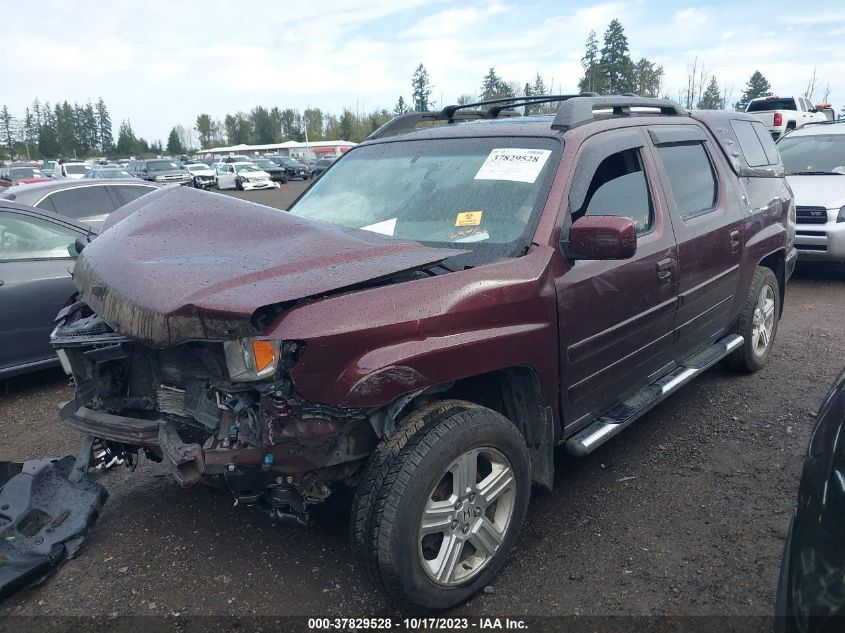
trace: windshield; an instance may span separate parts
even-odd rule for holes
[[[466,138],[384,143],[360,147],[352,151],[302,195],[289,212],[294,214],[353,228],[358,228],[433,245],[473,251],[470,256],[462,256],[459,265],[475,265],[499,258],[518,256],[529,244],[547,196],[560,145],[553,139],[500,137],[496,138]]]
[[[100,175],[104,178],[135,178],[130,174],[126,170],[114,168],[116,169],[104,169],[99,171]]]
[[[209,171],[212,169],[208,166],[203,164],[197,165],[189,165],[186,167],[188,171],[193,172],[205,171]]]
[[[43,173],[39,170],[34,168],[12,168],[10,171],[11,177],[14,179],[22,179],[37,178],[44,177]]]
[[[148,161],[146,164],[146,169],[149,171],[177,170],[178,169],[177,165],[173,162],[164,160],[160,160],[156,161]]]
[[[316,166],[328,166],[332,164],[333,163],[333,159],[321,159],[316,162]]]
[[[796,174],[818,172],[828,172],[845,174],[845,134],[826,134],[823,135],[787,136],[778,142],[777,146],[782,158],[787,173]]]
[[[257,160],[253,161],[256,165],[262,168],[270,168],[272,169],[277,167],[273,162],[267,159]]]
[[[66,174],[73,174],[75,175],[80,174],[84,174],[88,171],[92,169],[89,165],[85,164],[67,164],[64,166]]]
[[[750,103],[747,109],[748,112],[770,111],[777,110],[797,110],[794,98],[784,98],[782,99],[767,99]]]
[[[236,165],[234,170],[238,173],[251,172],[255,172],[262,171],[253,165]]]

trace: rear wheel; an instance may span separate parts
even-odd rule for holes
[[[749,291],[736,326],[736,333],[744,337],[744,344],[728,358],[729,365],[735,369],[750,373],[758,371],[764,367],[772,348],[778,327],[780,299],[780,290],[777,278],[771,269],[759,266],[755,271]]]
[[[379,446],[357,491],[353,509],[352,541],[356,556],[377,584],[399,601],[439,610],[462,602],[487,585],[500,570],[514,544],[526,514],[530,493],[530,474],[528,454],[522,435],[510,421],[490,409],[459,401],[445,401],[416,412],[393,437]]]

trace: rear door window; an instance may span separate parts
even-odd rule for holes
[[[659,146],[657,149],[667,175],[676,206],[682,218],[687,219],[714,209],[717,197],[717,183],[710,160],[701,141],[678,144]]]
[[[762,144],[761,140],[754,128],[752,122],[741,120],[732,120],[730,124],[736,136],[747,163],[751,167],[756,167],[764,165],[771,164]]]
[[[71,218],[78,219],[111,213],[116,207],[115,203],[107,191],[106,185],[74,188],[52,193],[48,198],[51,202],[56,212]],[[42,200],[35,206],[45,207]]]
[[[121,206],[127,204],[144,195],[152,192],[156,188],[136,185],[112,185],[113,190],[115,193]]]

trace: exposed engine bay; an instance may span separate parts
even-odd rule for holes
[[[264,379],[247,382],[233,381],[222,342],[189,342],[163,349],[154,349],[116,332],[80,299],[61,311],[52,339],[64,368],[76,381],[76,399],[61,406],[62,422],[98,440],[129,467],[134,468],[140,454],[165,465],[179,483],[186,487],[201,481],[229,490],[238,502],[258,505],[277,519],[305,524],[312,522],[314,510],[333,494],[343,494],[355,483],[359,470],[379,439],[369,410],[340,408],[307,401],[298,395],[288,374],[305,348],[302,342],[284,341],[279,344],[278,367]]]

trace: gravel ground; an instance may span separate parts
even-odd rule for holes
[[[452,611],[452,615],[518,614],[525,615],[771,615],[780,556],[814,412],[845,361],[845,268],[801,265],[788,289],[785,312],[768,366],[758,374],[742,377],[717,367],[673,396],[619,437],[581,461],[559,452],[554,493],[536,489],[518,545],[492,589]],[[181,490],[158,464],[142,460],[135,473],[114,468],[101,478],[111,494],[103,514],[76,560],[68,561],[43,585],[23,591],[0,605],[0,619],[15,614],[82,615],[371,615],[398,612],[356,569],[348,549],[346,519],[310,530],[279,526],[246,507],[234,507],[229,497],[199,487]],[[56,404],[73,395],[65,377],[55,370],[12,379],[0,394],[0,460],[17,460],[76,452],[80,438],[57,423]],[[237,195],[284,208],[303,184],[291,183],[280,190]]]

